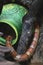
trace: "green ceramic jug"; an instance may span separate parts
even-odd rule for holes
[[[12,43],[12,45],[16,44],[18,40],[20,37],[22,29],[22,23],[23,25],[22,20],[23,16],[28,12],[27,9],[20,5],[14,4],[6,4],[8,5],[4,5],[3,8],[2,12],[0,16],[0,32],[4,33],[3,34],[3,36],[0,36],[0,44],[5,45],[6,41],[6,39],[5,39],[7,35],[9,35],[13,36]]]

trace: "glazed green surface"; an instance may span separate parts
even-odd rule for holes
[[[22,27],[22,23],[23,25],[22,20],[23,16],[27,13],[27,10],[22,6],[15,4],[8,4],[4,6],[3,5],[2,15],[1,13],[0,20],[0,25],[2,23],[6,23],[7,24],[11,27],[12,27],[16,34],[16,38],[12,40],[12,45],[14,45],[17,41],[18,40],[21,33]],[[3,41],[3,45],[5,45],[4,39]],[[2,40],[1,37],[0,39]]]

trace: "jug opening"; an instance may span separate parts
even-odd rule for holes
[[[14,40],[16,38],[16,34],[12,27],[9,25],[5,23],[2,23],[1,21],[0,26],[0,32],[4,33],[3,34],[2,37],[5,38],[7,38],[5,37],[9,35],[13,37]]]

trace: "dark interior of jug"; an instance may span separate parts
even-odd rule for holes
[[[7,38],[5,37],[9,35],[13,37],[14,40],[16,36],[16,33],[15,32],[11,26],[5,23],[0,23],[0,33],[1,31],[3,33],[2,37],[5,38]]]

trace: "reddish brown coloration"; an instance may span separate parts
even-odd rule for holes
[[[17,61],[24,61],[31,57],[31,54],[32,56],[36,48],[39,36],[39,25],[37,25],[35,29],[34,37],[32,42],[30,46],[30,49],[29,47],[25,54],[20,55],[20,58],[15,57],[17,56],[17,52],[13,49],[13,50],[14,51],[10,52],[13,58],[16,58]],[[12,48],[12,46],[10,42],[6,42],[6,46],[10,48]],[[10,36],[9,35],[6,39],[7,41],[11,41],[12,37]]]
[[[39,36],[39,26],[37,25],[36,27],[34,36],[32,44],[30,44],[34,46],[34,49],[30,47],[26,52],[25,54],[21,55],[21,58],[17,61],[24,61],[29,58],[32,56],[30,55],[34,55],[33,54],[36,48]],[[27,52],[31,54],[29,55],[27,53]],[[35,37],[36,39],[35,41],[34,39]],[[37,28],[37,33],[36,31]],[[27,55],[26,56],[26,54],[27,54]]]
[[[30,45],[30,48],[26,51],[31,53],[32,54],[33,54],[37,45],[38,40],[39,36],[39,27],[37,25],[36,27],[34,36],[33,41],[31,45],[33,45],[34,46],[34,50],[33,47],[32,49]],[[35,37],[36,39],[35,41],[34,39]],[[36,31],[37,28],[37,33]]]
[[[7,36],[6,40],[9,41],[13,40],[12,39],[12,36],[8,35],[10,36]]]
[[[6,45],[7,47],[11,48],[11,52],[10,53],[12,55],[13,59],[17,54],[16,51],[12,48],[11,41],[12,40],[12,37],[10,35],[6,38]],[[13,50],[12,49],[13,49]]]

